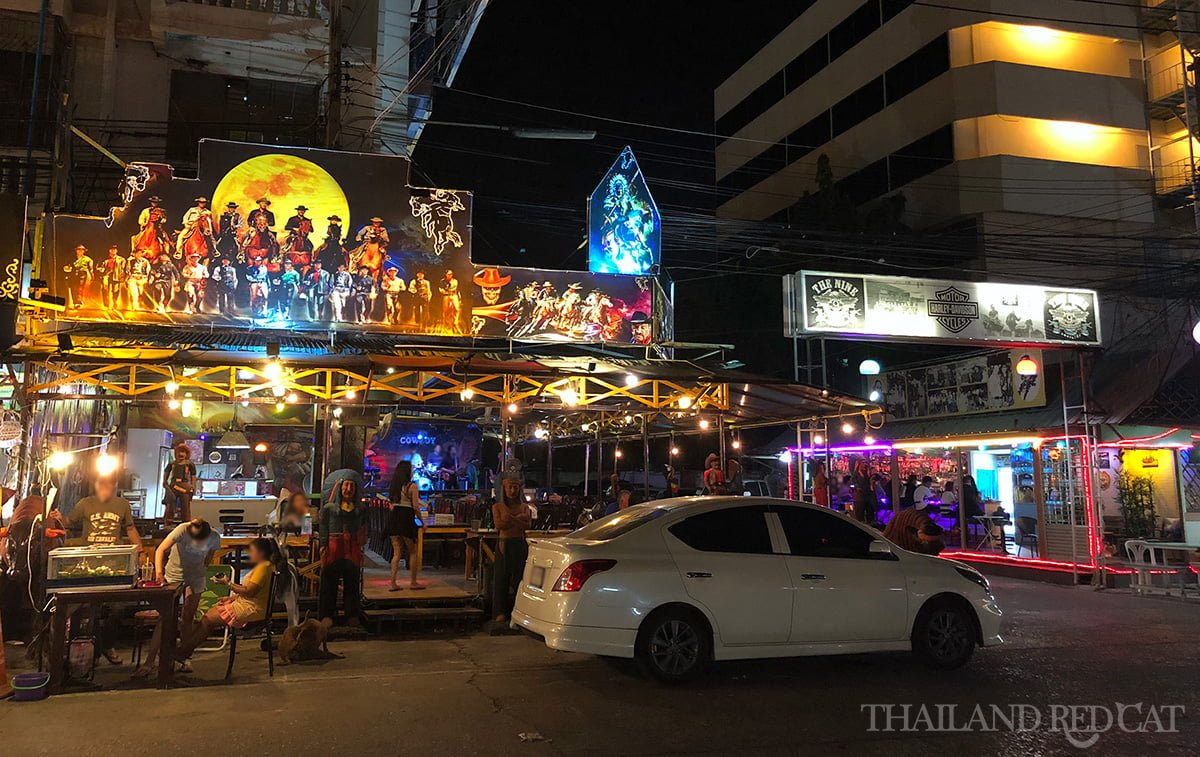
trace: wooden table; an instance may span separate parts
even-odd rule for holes
[[[221,546],[215,552],[213,559],[214,564],[221,562],[228,555],[233,555],[234,581],[241,582],[242,555],[254,539],[260,537],[247,535],[229,536],[221,535]],[[310,548],[313,541],[311,537],[296,535],[288,536],[286,544],[287,548]]]
[[[153,587],[61,589],[47,592],[54,597],[54,609],[52,614],[49,663],[50,667],[50,693],[60,693],[63,684],[66,644],[66,625],[72,609],[80,606],[104,604],[132,604],[146,602],[158,611],[162,630],[160,646],[158,652],[158,667],[157,684],[160,689],[168,687],[172,678],[178,621],[177,605],[183,589],[183,583]]]
[[[416,553],[418,557],[419,567],[423,568],[424,558],[424,542],[426,535],[453,536],[457,535],[465,537],[467,536],[469,529],[467,525],[451,525],[435,526],[424,526],[418,529],[418,533],[416,545]]]

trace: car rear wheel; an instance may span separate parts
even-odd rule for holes
[[[928,666],[944,670],[956,669],[966,664],[972,656],[976,645],[976,635],[974,622],[969,609],[956,602],[940,600],[923,609],[915,624],[911,641],[914,653]]]
[[[712,634],[703,618],[696,612],[683,607],[669,607],[652,614],[642,626],[637,641],[637,658],[642,667],[655,678],[666,683],[680,682],[693,678],[704,670],[712,658]]]

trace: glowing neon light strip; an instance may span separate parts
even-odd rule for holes
[[[830,447],[828,450],[833,453],[860,452],[890,452],[893,448],[893,444],[884,444],[862,445],[843,445]],[[825,454],[826,448],[822,447],[804,447],[802,448],[790,447],[786,449],[790,452],[799,452],[804,455]]]

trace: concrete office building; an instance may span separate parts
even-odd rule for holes
[[[1196,231],[1194,176],[1198,151],[1195,97],[1184,79],[1200,41],[1192,11],[1177,14],[1174,0],[1114,0],[1102,3],[978,0],[925,4],[904,0],[810,0],[798,17],[715,90],[716,172],[720,217],[787,222],[802,194],[813,189],[817,158],[827,155],[840,187],[860,209],[902,191],[906,204],[904,223],[929,234],[948,228],[975,238],[972,256],[992,276],[1096,284],[1128,275],[1128,255],[1160,259],[1184,254],[1179,246],[1161,240]],[[1063,266],[1064,261],[1013,266],[1013,252],[1062,244],[1064,238],[1095,240],[1084,267]]]
[[[331,11],[340,10],[337,35],[340,40],[341,126],[334,144],[344,149],[401,154],[410,153],[431,110],[432,85],[452,80],[486,3],[467,0],[366,0],[360,3],[324,0],[49,0],[0,0],[0,183],[7,191],[23,186],[30,105],[34,97],[35,63],[40,50],[42,63],[36,96],[38,119],[32,138],[35,206],[40,206],[54,184],[53,206],[92,212],[103,211],[121,172],[118,166],[66,130],[76,127],[126,161],[165,161],[186,172],[194,169],[197,139],[207,137],[304,146],[326,146],[327,90],[330,79]],[[46,7],[45,34],[40,35],[42,7]]]

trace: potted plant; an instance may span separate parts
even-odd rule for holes
[[[1157,516],[1154,501],[1153,483],[1151,477],[1135,475],[1122,471],[1117,480],[1117,497],[1124,524],[1124,540],[1152,538],[1155,534]]]

